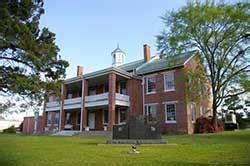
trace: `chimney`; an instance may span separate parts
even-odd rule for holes
[[[150,53],[150,46],[146,44],[144,44],[144,61],[147,62],[149,61],[151,56]]]
[[[84,70],[83,66],[79,66],[78,64],[77,69],[77,76],[79,76],[83,75],[83,70]]]

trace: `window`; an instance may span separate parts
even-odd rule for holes
[[[106,82],[106,84],[104,84],[103,89],[103,93],[105,93],[109,91],[109,86]]]
[[[154,93],[156,92],[156,80],[155,76],[150,76],[152,77],[147,77],[147,83],[146,81],[147,85],[147,94]]]
[[[72,94],[70,93],[68,94],[67,95],[67,99],[71,99],[72,98]]]
[[[205,109],[202,105],[200,108],[200,116],[204,116],[205,114]]]
[[[77,125],[80,125],[81,121],[81,111],[78,111],[77,114]]]
[[[71,124],[71,113],[67,112],[66,115],[65,125],[66,124]]]
[[[59,112],[56,112],[55,117],[55,125],[58,126],[59,124],[59,114],[60,116]]]
[[[174,78],[174,73],[175,72],[172,71],[168,72],[164,74],[164,87],[165,91],[171,91],[175,89]]]
[[[148,104],[150,105],[146,105],[146,111],[147,121],[150,121],[148,122],[152,121],[156,121],[157,115],[157,104]]]
[[[108,110],[103,110],[103,124],[108,124]]]
[[[191,104],[192,118],[192,122],[194,123],[196,119],[196,104],[194,103]]]
[[[176,103],[169,103],[165,104],[165,119],[166,123],[176,123]]]
[[[50,112],[48,112],[47,122],[47,126],[51,126],[52,120],[52,113]]]
[[[124,108],[120,108],[119,113],[118,120],[119,124],[127,122],[126,121],[126,111],[128,111]]]
[[[126,95],[126,82],[120,82],[119,85],[119,93],[122,94]]]

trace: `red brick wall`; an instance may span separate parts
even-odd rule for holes
[[[129,115],[137,115],[142,114],[142,91],[141,80],[135,79],[129,79],[127,82],[127,92],[130,98],[130,106]]]
[[[32,134],[34,131],[34,117],[24,117],[23,123],[23,127],[22,132],[26,134]],[[38,116],[37,127],[37,133],[39,133],[43,132],[43,118],[41,115],[39,118]]]
[[[114,73],[110,73],[109,76],[109,107],[108,105],[109,109],[109,119],[108,130],[112,130],[112,127],[115,123],[115,101],[116,85],[116,74]]]
[[[200,113],[200,108],[202,105],[205,109],[207,111],[211,110],[211,101],[208,97],[207,99],[203,99],[201,100],[202,101],[196,102],[196,119],[200,117],[201,116]],[[194,132],[194,123],[192,123],[192,116],[191,103],[187,103],[186,108],[187,106],[188,120],[188,133],[191,134]],[[190,61],[187,61],[189,62],[185,64],[185,68],[191,69],[195,69],[195,68],[200,61],[197,57],[198,56],[194,56]]]
[[[163,71],[156,73],[155,78],[156,76],[156,93],[154,94],[146,94],[146,87],[147,83],[146,82],[146,77],[145,80],[145,104],[155,103],[159,104],[157,106],[157,117],[158,121],[160,121],[162,128],[162,132],[165,133],[179,133],[177,132],[183,133],[187,133],[187,118],[186,105],[185,98],[184,85],[178,79],[182,74],[182,68],[177,68],[175,69],[174,70],[175,90],[175,91],[164,92],[164,74],[162,74],[166,71]],[[171,124],[165,123],[165,106],[164,102],[168,102],[169,101],[177,101],[176,106],[176,122],[175,124]]]
[[[95,113],[95,129],[98,130],[103,130],[103,122],[102,115],[103,111],[101,110],[96,110]]]

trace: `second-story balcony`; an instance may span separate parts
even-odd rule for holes
[[[102,94],[87,96],[85,98],[85,107],[92,107],[108,105],[109,103],[109,93],[102,93]],[[116,105],[125,106],[129,106],[130,104],[129,100],[129,96],[117,93],[116,92],[115,103]]]
[[[82,99],[82,97],[75,97],[77,98],[64,99],[64,107],[62,108],[66,109],[70,109],[81,108],[82,101],[81,103]]]
[[[46,107],[45,111],[59,111],[60,109],[60,102],[56,101],[51,101],[46,103]]]

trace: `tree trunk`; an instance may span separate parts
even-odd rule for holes
[[[215,101],[213,98],[213,102],[212,107],[213,111],[212,122],[213,126],[217,127],[217,106]]]

